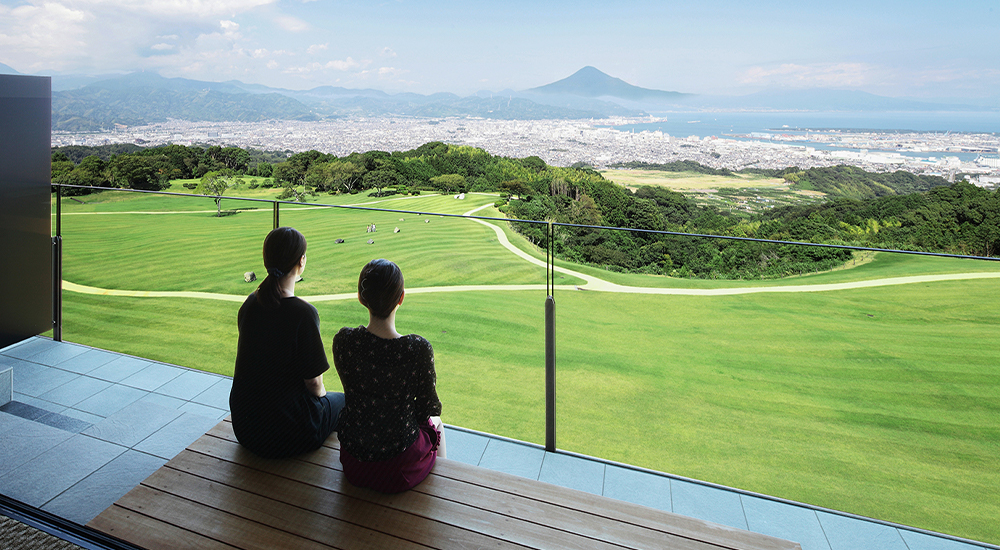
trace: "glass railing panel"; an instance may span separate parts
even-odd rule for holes
[[[212,198],[143,194],[121,191],[106,191],[88,195],[62,198],[63,276],[63,338],[69,341],[224,374],[231,374],[236,349],[228,345],[235,335],[235,315],[241,298],[252,288],[243,278],[248,266],[259,264],[260,240],[272,224],[267,204],[224,199],[221,217]]]
[[[812,504],[982,540],[993,536],[982,525],[984,506],[997,515],[997,503],[982,504],[981,495],[1000,482],[1000,464],[995,443],[1000,439],[999,350],[994,344],[1000,321],[996,292],[1000,263],[883,253],[859,254],[840,269],[777,280],[753,281],[701,280],[611,272],[597,277],[629,287],[593,292],[557,291],[558,446],[563,449]]]

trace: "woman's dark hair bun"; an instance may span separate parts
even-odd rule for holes
[[[379,318],[388,318],[399,302],[402,297],[404,289],[404,280],[400,268],[394,263],[385,259],[375,259],[366,264],[360,273],[358,285],[359,300],[368,308],[372,315]]]

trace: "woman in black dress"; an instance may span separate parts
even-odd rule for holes
[[[294,287],[306,265],[306,241],[301,233],[291,227],[281,227],[270,232],[263,243],[263,259],[268,275],[242,305],[238,314],[239,340],[230,401],[233,428],[238,441],[256,454],[268,458],[286,457],[317,449],[337,427],[344,400],[343,393],[327,393],[321,376],[329,367],[321,337],[318,313],[314,306],[294,296]]]

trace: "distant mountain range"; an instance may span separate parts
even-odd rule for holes
[[[95,131],[118,124],[132,126],[178,119],[196,121],[318,120],[356,116],[476,117],[511,120],[520,119],[584,119],[617,116],[640,116],[665,111],[734,110],[893,111],[996,110],[1000,102],[984,105],[916,101],[878,96],[858,91],[826,90],[777,90],[736,97],[698,95],[638,87],[588,66],[559,81],[526,90],[482,91],[464,98],[447,92],[428,95],[409,93],[390,94],[375,89],[351,89],[328,86],[299,91],[233,81],[215,82],[163,77],[155,73],[142,72],[120,75],[89,75],[53,76],[53,131]],[[0,63],[0,74],[21,74],[10,67]]]

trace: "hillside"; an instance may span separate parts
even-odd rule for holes
[[[52,129],[58,131],[95,131],[118,124],[135,126],[175,119],[194,121],[320,120],[328,117],[361,116],[474,117],[510,120],[603,118],[609,116],[641,116],[645,113],[612,103],[593,100],[579,104],[553,104],[515,95],[477,96],[462,97],[447,93],[425,95],[410,93],[391,94],[371,89],[353,90],[326,86],[304,91],[298,91],[247,84],[236,81],[218,83],[176,78],[165,78],[154,73],[135,73],[98,80],[78,88],[53,92]]]

